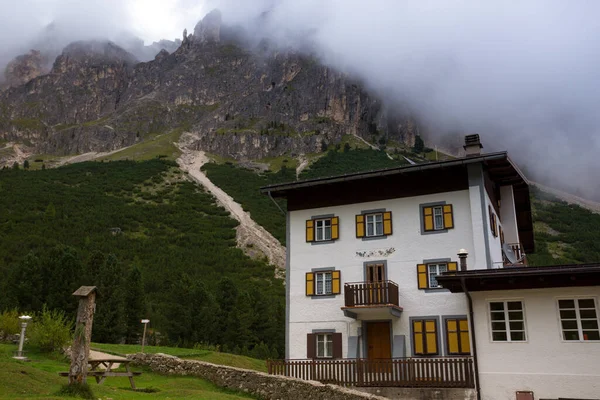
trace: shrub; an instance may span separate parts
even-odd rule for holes
[[[91,388],[88,384],[80,383],[69,384],[63,385],[59,391],[58,391],[57,395],[67,397],[78,397],[92,400],[96,398]]]
[[[36,315],[35,322],[32,326],[29,334],[30,342],[34,345],[40,348],[41,351],[47,352],[51,352],[60,350],[72,340],[72,336],[73,322],[65,315],[64,311],[58,310],[49,310],[44,306],[42,312]]]
[[[5,336],[10,335],[16,334],[20,332],[20,323],[18,318],[19,316],[18,310],[16,308],[12,310],[7,310],[1,313],[0,314],[0,339]]]

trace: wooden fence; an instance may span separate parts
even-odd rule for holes
[[[474,388],[474,382],[473,361],[471,357],[446,357],[442,358],[402,358],[373,360],[363,359],[326,359],[304,360],[267,360],[268,374],[288,376],[306,380],[312,380],[344,386],[378,386],[411,387],[462,388]]]

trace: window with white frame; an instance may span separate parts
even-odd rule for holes
[[[489,303],[490,318],[492,337],[492,341],[499,342],[517,342],[526,340],[524,310],[522,301],[493,301]]]
[[[324,333],[320,334],[316,334],[317,348],[317,352],[316,356],[319,358],[329,358],[333,357],[333,335],[330,333]]]
[[[440,287],[436,279],[436,276],[444,272],[447,272],[448,268],[446,263],[440,263],[436,264],[429,264],[427,265],[428,273],[428,278],[429,288],[436,288]]]
[[[575,299],[558,299],[559,313],[563,340],[568,341],[581,341],[600,340],[600,335],[598,314],[596,306],[596,302],[594,298],[579,298]]]
[[[325,272],[315,272],[315,287],[316,295],[323,295],[332,294],[332,271],[327,271]]]
[[[326,218],[328,219],[315,220],[316,230],[315,241],[327,241],[332,239],[331,230],[331,218]]]
[[[434,230],[441,230],[445,229],[444,222],[443,207],[441,206],[435,206],[434,208],[433,206],[434,222]]]
[[[383,213],[377,213],[375,214],[370,214],[366,215],[366,237],[375,236],[383,236]]]

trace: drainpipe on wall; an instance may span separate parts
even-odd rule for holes
[[[472,335],[473,358],[474,364],[475,384],[476,394],[477,400],[481,400],[480,387],[479,378],[478,361],[477,350],[475,329],[474,322],[474,315],[473,311],[472,298],[470,292],[467,290],[464,278],[461,278],[461,285],[463,290],[466,295],[468,301],[470,328]]]

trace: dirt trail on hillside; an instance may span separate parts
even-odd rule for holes
[[[63,159],[57,164],[58,166],[75,163],[95,160],[102,157],[109,156],[127,149],[132,146],[128,146],[111,151],[107,152],[90,152],[81,154]]]
[[[204,152],[181,149],[183,154],[176,160],[182,170],[187,171],[192,179],[203,186],[217,199],[218,203],[227,209],[230,213],[240,224],[237,229],[237,237],[238,247],[253,256],[251,249],[256,248],[268,258],[269,262],[276,267],[275,276],[282,278],[285,271],[285,263],[286,257],[285,248],[268,232],[261,226],[254,221],[247,212],[243,210],[242,206],[234,201],[232,197],[214,184],[208,178],[200,169],[203,165],[209,161]]]
[[[296,169],[296,179],[299,179],[301,172],[309,165],[309,161],[305,156],[304,154],[300,154],[298,158],[298,165]]]
[[[596,213],[600,213],[600,203],[590,200],[585,199],[569,193],[540,184],[532,181],[528,181],[532,184],[541,190],[545,192],[549,193],[553,195],[559,199],[571,204],[575,204],[592,212]]]

